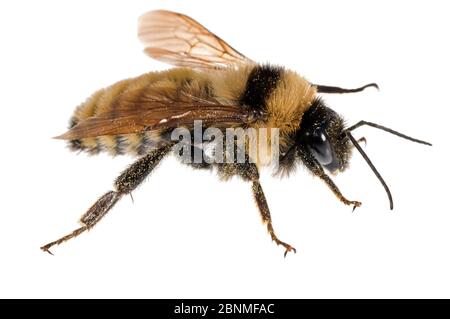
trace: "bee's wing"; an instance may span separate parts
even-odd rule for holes
[[[55,138],[68,140],[109,135],[117,135],[146,132],[146,131],[170,129],[180,127],[192,128],[195,120],[202,120],[202,126],[213,126],[221,128],[247,125],[253,121],[253,115],[240,105],[225,104],[211,98],[207,99],[190,95],[172,88],[160,87],[156,88],[148,88],[143,91],[129,91],[119,96],[112,104],[110,109],[80,122],[65,133]]]
[[[163,10],[158,10],[149,12],[140,17],[138,31],[138,35],[145,47],[145,52],[153,58],[176,66],[183,66],[195,68],[221,68],[236,64],[245,63],[255,63],[234,49],[224,41],[191,18],[182,14]]]

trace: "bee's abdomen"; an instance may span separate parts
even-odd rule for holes
[[[109,135],[69,140],[69,148],[75,151],[85,151],[92,155],[102,152],[106,152],[112,155],[120,155],[124,154],[139,155],[144,154],[153,149],[159,147],[165,143],[164,134],[160,131],[153,131],[141,133],[120,135]],[[153,72],[142,75],[136,78],[128,79],[118,82],[106,88],[96,92],[77,108],[70,120],[69,129],[73,127],[82,121],[100,114],[111,110],[114,100],[121,94],[130,90],[139,90],[155,82],[168,77],[164,72]]]
[[[151,131],[135,134],[114,135],[109,135],[97,137],[72,140],[69,141],[69,148],[74,151],[84,151],[92,155],[102,152],[106,152],[113,156],[126,154],[133,155],[143,155],[166,144],[169,141],[165,138],[166,134],[161,131]]]

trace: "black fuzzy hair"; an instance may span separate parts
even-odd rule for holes
[[[348,166],[352,148],[351,143],[345,133],[345,123],[343,118],[333,110],[326,106],[322,99],[316,98],[309,109],[304,114],[301,122],[300,129],[297,133],[296,142],[297,147],[305,148],[306,146],[305,133],[320,127],[324,127],[327,134],[334,153],[339,163],[338,171],[344,171]]]

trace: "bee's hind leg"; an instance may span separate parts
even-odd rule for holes
[[[171,149],[171,145],[167,145],[159,149],[155,150],[139,159],[118,176],[114,184],[116,190],[108,192],[98,199],[96,203],[90,207],[86,213],[80,219],[82,226],[71,233],[41,247],[42,250],[51,254],[50,249],[53,245],[58,245],[66,241],[79,235],[85,231],[90,229],[102,219],[123,195],[130,194],[137,186],[141,184],[144,180],[157,165],[161,160]]]
[[[320,93],[339,94],[360,92],[369,87],[375,87],[376,89],[380,89],[376,83],[371,83],[361,87],[352,89],[348,89],[339,87],[322,85],[313,84],[311,84],[317,88],[317,92]]]
[[[296,252],[295,248],[283,241],[279,239],[275,233],[272,223],[271,215],[269,209],[263,190],[259,181],[259,173],[257,168],[255,164],[251,163],[234,163],[232,164],[221,164],[219,167],[219,173],[222,177],[227,178],[234,175],[238,175],[246,181],[252,182],[252,188],[253,196],[255,200],[264,223],[267,225],[267,229],[272,239],[277,245],[281,245],[286,249],[284,255],[285,257],[289,251]]]

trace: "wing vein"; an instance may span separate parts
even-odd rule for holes
[[[255,63],[243,55],[233,48],[219,37],[191,18],[181,14],[169,11],[158,10],[146,13],[140,19],[138,35],[145,47],[145,52],[153,58],[165,62],[178,66],[187,66],[200,69],[209,68],[218,69],[238,64]]]

